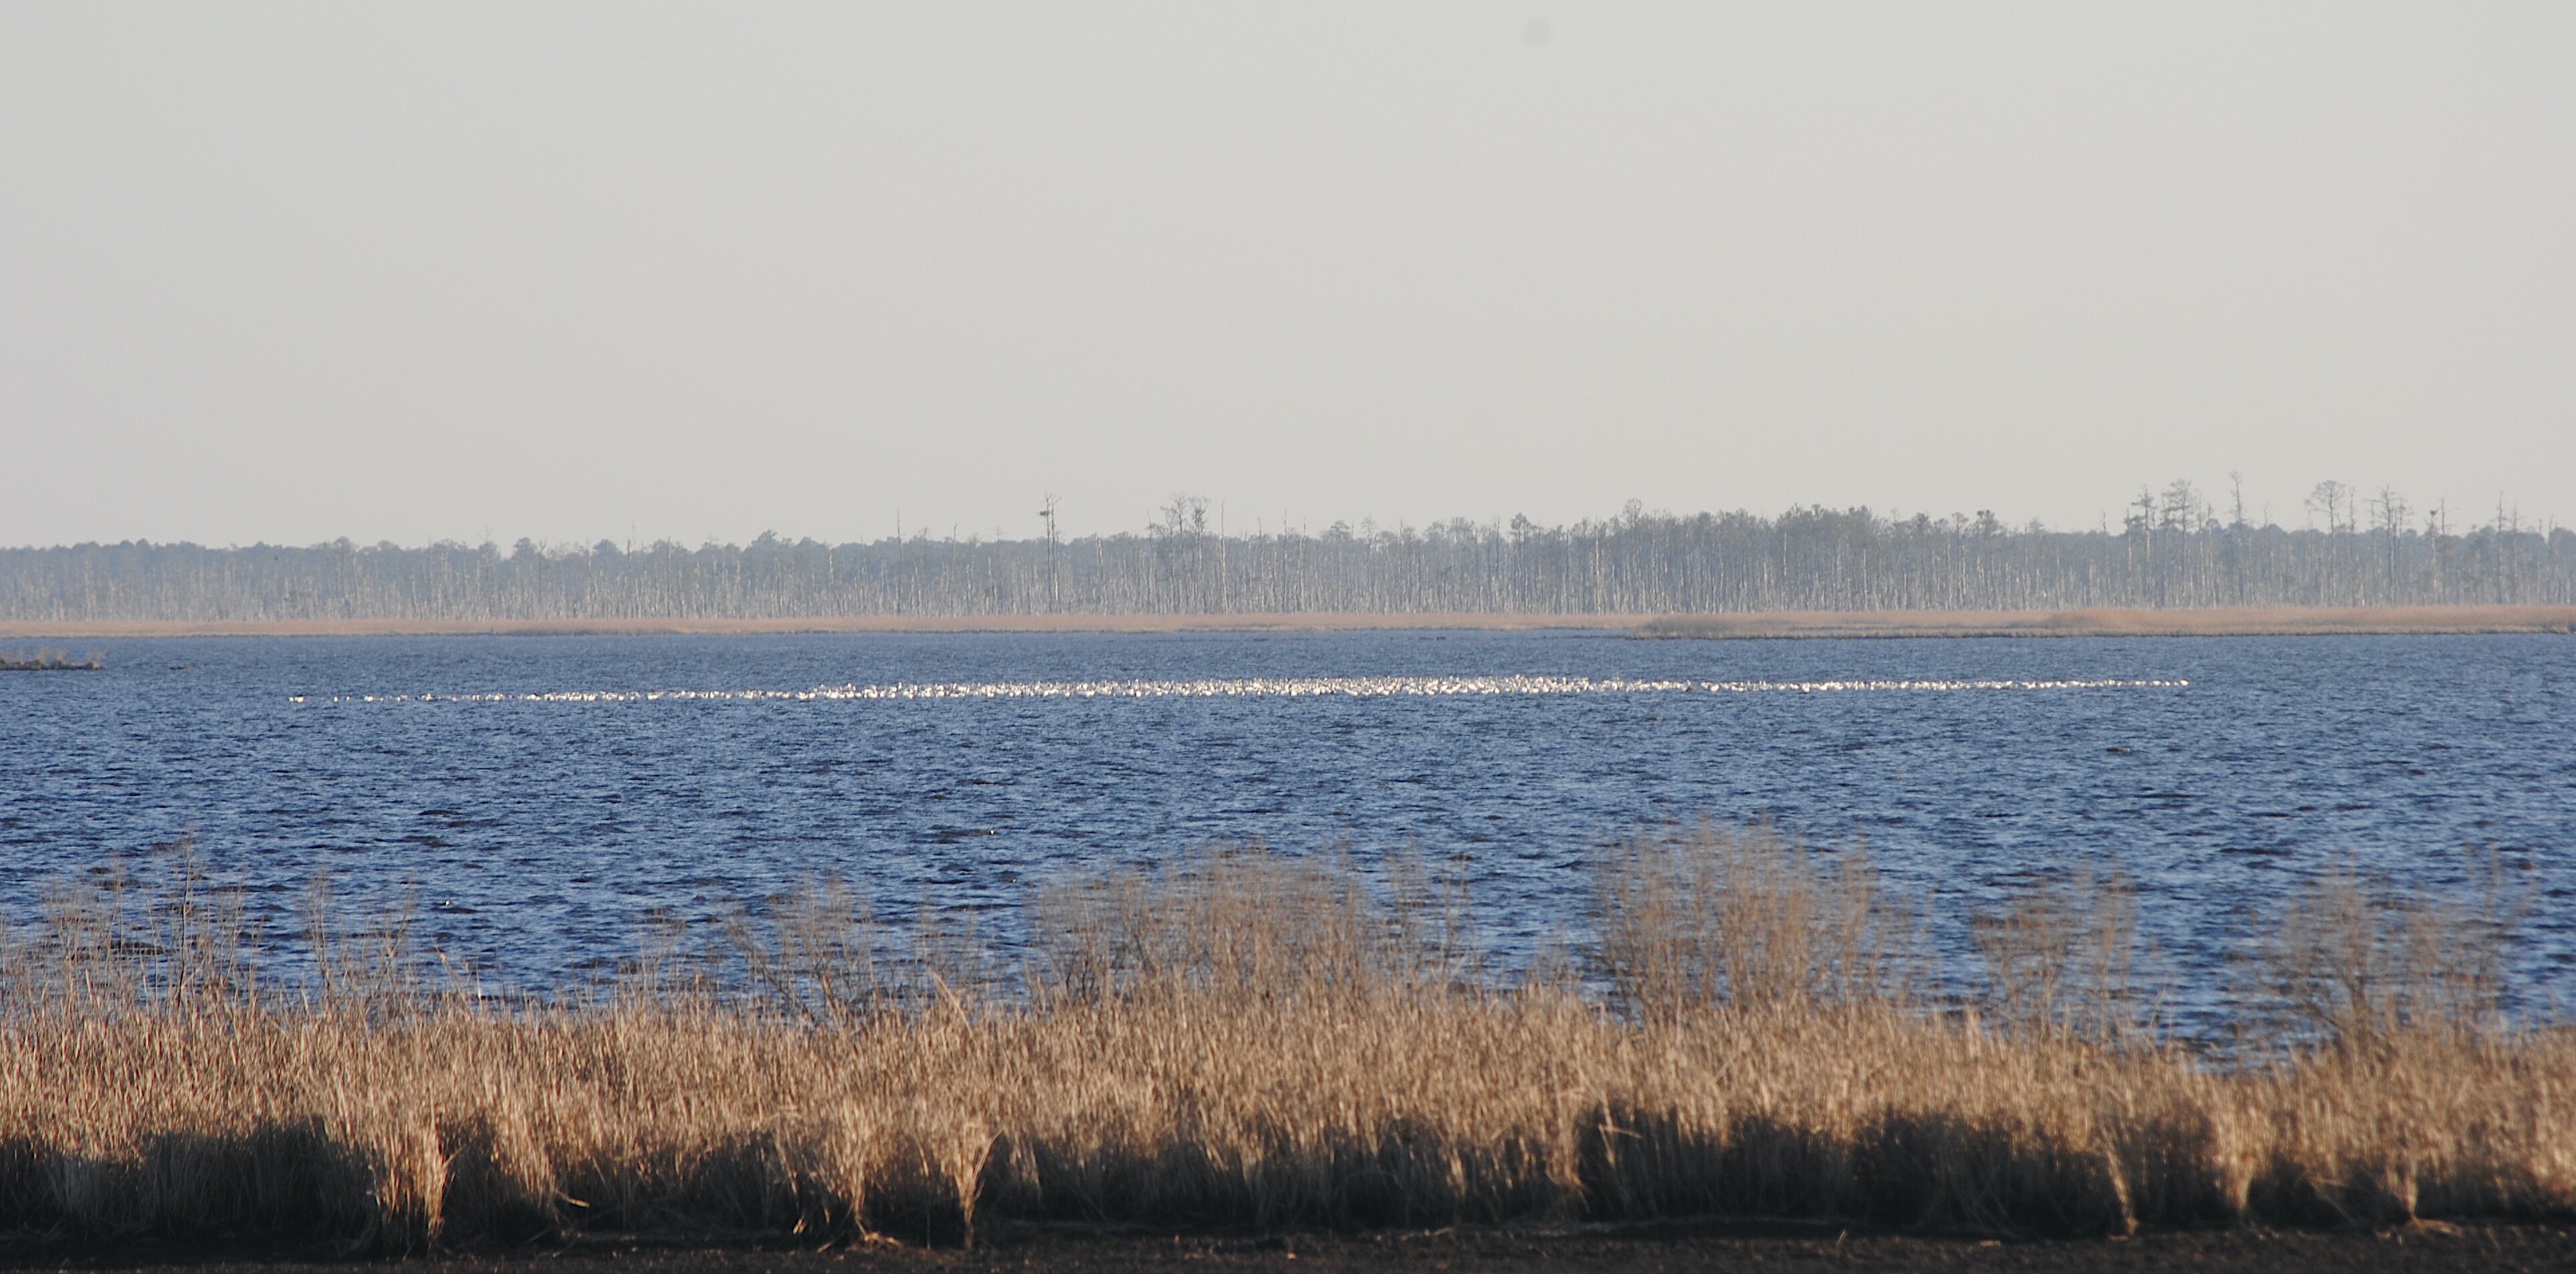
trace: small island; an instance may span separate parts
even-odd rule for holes
[[[103,652],[92,652],[84,657],[76,658],[63,651],[48,649],[38,649],[32,653],[0,652],[0,672],[37,671],[102,671],[105,667]]]

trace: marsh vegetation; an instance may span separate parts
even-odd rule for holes
[[[1027,947],[1007,963],[962,923],[877,924],[859,895],[830,879],[703,926],[651,917],[621,979],[542,1000],[478,994],[472,975],[415,949],[401,912],[350,914],[320,882],[293,950],[264,939],[181,845],[146,872],[99,871],[54,891],[42,923],[8,937],[0,991],[0,1227],[81,1240],[143,1234],[272,1236],[397,1251],[584,1233],[961,1243],[1003,1221],[1108,1228],[1346,1228],[1707,1216],[1794,1218],[1949,1232],[2116,1234],[2143,1227],[2576,1215],[2576,1037],[2550,1019],[2506,1015],[2500,957],[2518,914],[2504,881],[2458,907],[2411,902],[2350,871],[2325,874],[2273,917],[2238,989],[2245,1029],[2223,1049],[2167,1039],[2136,955],[2131,894],[2117,877],[2063,877],[1972,919],[1979,967],[1942,971],[1924,953],[1921,909],[1882,892],[1855,847],[1820,853],[1767,831],[1711,827],[1638,840],[1594,862],[1597,905],[1582,939],[1508,973],[1482,954],[1456,880],[1244,848],[1212,849],[1158,872],[1114,871],[1039,888],[1026,903]]]

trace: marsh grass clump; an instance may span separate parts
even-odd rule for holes
[[[2139,976],[2136,891],[2126,875],[2084,867],[2066,877],[2027,882],[1999,906],[1970,916],[1970,934],[1987,979],[1983,1011],[2008,1033],[2070,1036],[2112,1045],[2151,1044],[2156,998]]]
[[[2425,897],[2367,877],[2352,862],[2337,863],[2303,887],[2285,908],[2263,947],[2262,988],[2284,1043],[2327,1044],[2343,1050],[2363,1050],[2411,1036],[2438,1033],[2479,1039],[2505,1029],[2505,961],[2512,937],[2533,910],[2534,899],[2510,879],[2493,850],[2468,856],[2469,898]]]
[[[1601,919],[1599,956],[1613,988],[1613,1004],[1643,1020],[1673,1020],[1718,1006],[1805,1008],[1818,1006],[1897,1005],[1915,998],[1925,984],[1917,920],[1880,895],[1862,841],[1831,855],[1759,824],[1741,831],[1705,822],[1692,830],[1632,838],[1597,861],[1593,875]]]
[[[1920,954],[1921,915],[1876,886],[1859,845],[1819,850],[1760,827],[1685,830],[1606,851],[1595,864],[1597,944],[1536,972],[1501,974],[1478,951],[1457,873],[1405,863],[1372,877],[1344,859],[1216,847],[1156,871],[1109,871],[1046,885],[1028,899],[1025,957],[1007,968],[962,924],[880,925],[860,891],[832,881],[737,912],[702,935],[670,915],[651,918],[622,985],[550,1000],[486,996],[420,951],[401,910],[351,920],[317,887],[299,951],[278,950],[180,844],[140,871],[98,871],[54,894],[41,924],[0,944],[0,1228],[76,1240],[215,1233],[408,1252],[601,1231],[687,1238],[968,1242],[1000,1223],[1247,1228],[1405,1226],[1736,1215],[1987,1233],[2107,1234],[2138,1226],[2576,1215],[2576,1038],[2502,1017],[2491,958],[2509,914],[2435,941],[2421,929],[2455,920],[2332,877],[2281,920],[2263,992],[2278,1010],[2272,1047],[2221,1060],[2160,1038],[2129,975],[2126,885],[2079,875],[2023,892],[1974,922],[1984,989],[1969,1001],[1937,989]]]

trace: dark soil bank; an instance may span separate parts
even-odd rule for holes
[[[1506,1230],[1364,1235],[1301,1234],[1263,1238],[1009,1235],[971,1251],[872,1245],[825,1252],[596,1245],[391,1261],[281,1259],[148,1245],[96,1252],[0,1241],[0,1268],[165,1271],[185,1269],[191,1274],[334,1274],[372,1268],[415,1274],[859,1274],[863,1271],[1065,1271],[1069,1274],[1132,1270],[1423,1271],[1918,1270],[2069,1271],[2179,1269],[2296,1274],[2343,1274],[2427,1270],[2576,1270],[2576,1227],[2498,1225],[2370,1231],[2208,1231],[2148,1234],[2121,1240],[2026,1242],[1874,1235],[1750,1234],[1740,1231],[1565,1233]]]

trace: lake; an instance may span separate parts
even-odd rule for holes
[[[2491,848],[2539,904],[2518,957],[2526,997],[2568,988],[2576,944],[2576,641],[2562,636],[1722,641],[1638,641],[1613,632],[1398,632],[1312,634],[1069,634],[152,640],[105,643],[107,670],[0,675],[0,916],[33,918],[47,883],[193,832],[215,878],[247,887],[256,919],[292,933],[309,875],[327,867],[344,902],[415,901],[423,937],[503,986],[546,987],[593,975],[633,952],[638,917],[660,907],[700,921],[833,869],[899,923],[925,905],[983,912],[983,932],[1007,947],[1031,885],[1102,864],[1155,864],[1207,843],[1257,837],[1286,852],[1417,853],[1467,875],[1486,941],[1505,960],[1583,928],[1591,897],[1582,866],[1601,846],[1677,824],[1763,820],[1839,853],[1864,841],[1886,889],[1932,898],[1935,941],[1964,960],[1964,916],[2021,883],[2093,866],[2133,876],[2155,957],[2212,987],[2268,911],[2314,871],[2348,860],[2423,897],[2463,889],[2470,848]]]

